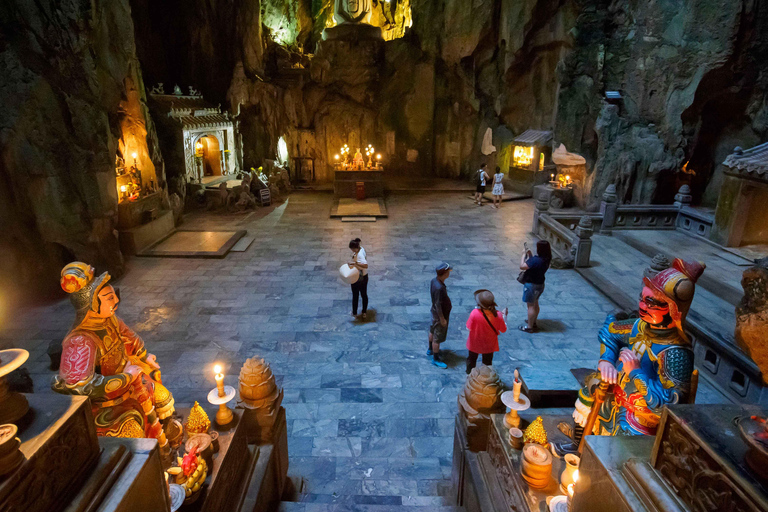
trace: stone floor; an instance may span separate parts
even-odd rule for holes
[[[224,260],[133,258],[119,284],[123,297],[118,315],[139,332],[162,366],[164,381],[182,406],[202,399],[214,385],[212,366],[217,361],[226,366],[226,382],[235,386],[239,368],[248,356],[265,357],[284,388],[289,432],[290,474],[306,479],[307,501],[426,506],[441,505],[449,487],[453,424],[457,395],[464,382],[465,322],[473,306],[472,292],[480,287],[493,290],[500,305],[510,307],[510,330],[501,337],[501,351],[494,360],[496,369],[507,381],[515,368],[545,370],[595,365],[598,357],[597,331],[613,305],[573,270],[550,270],[541,304],[541,332],[532,336],[515,329],[523,319],[522,286],[516,280],[523,241],[530,240],[531,200],[505,203],[500,210],[475,206],[464,192],[392,195],[387,201],[390,218],[369,224],[351,224],[329,219],[332,195],[300,191],[281,204],[248,214],[188,216],[185,226],[200,229],[245,229],[256,238],[246,252],[230,253]],[[51,392],[46,348],[50,340],[60,340],[68,330],[74,314],[66,299],[55,303],[6,315],[0,336],[0,348],[19,346],[31,351],[30,361],[25,365],[34,378],[36,392]],[[447,371],[432,366],[425,355],[430,302],[428,288],[435,265],[445,259],[456,268],[447,284],[454,306],[446,348]],[[364,323],[350,318],[350,289],[339,281],[337,268],[349,258],[348,240],[361,237],[370,262],[370,319]]]

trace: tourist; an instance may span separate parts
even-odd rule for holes
[[[476,173],[476,180],[477,184],[475,196],[475,202],[478,206],[482,206],[482,197],[485,192],[486,184],[490,178],[486,171],[486,165],[484,162]]]
[[[367,291],[368,279],[368,264],[365,250],[361,245],[361,239],[357,238],[349,242],[349,248],[353,251],[352,260],[348,263],[350,267],[358,268],[359,272],[359,280],[351,284],[353,296],[352,305],[352,316],[357,318],[358,303],[360,295],[362,298],[362,309],[361,316],[364,321],[367,317],[368,297]]]
[[[520,269],[524,271],[522,282],[524,284],[523,299],[527,306],[527,323],[519,326],[519,329],[524,332],[533,333],[538,330],[537,319],[540,311],[539,302],[539,298],[543,292],[545,287],[545,274],[550,265],[551,259],[551,248],[549,242],[541,240],[537,242],[536,251],[536,256],[533,256],[526,243],[524,249],[520,264]]]
[[[494,184],[492,190],[493,200],[493,205],[497,210],[500,206],[503,194],[504,194],[504,189],[502,181],[504,175],[501,171],[500,167],[496,166],[496,171],[494,175]]]
[[[429,330],[427,356],[432,356],[432,364],[441,368],[447,368],[447,364],[440,358],[440,344],[446,341],[450,313],[452,308],[451,301],[447,293],[447,288],[444,281],[449,277],[452,268],[447,262],[442,262],[436,268],[436,277],[431,280],[430,286],[432,323]]]
[[[487,366],[492,365],[493,353],[499,351],[498,334],[507,331],[506,319],[508,312],[507,308],[502,312],[497,311],[497,307],[493,293],[488,290],[482,289],[474,292],[477,307],[471,313],[466,325],[469,332],[466,345],[469,352],[466,363],[466,371],[468,375],[476,365],[478,356],[482,354],[482,363]]]

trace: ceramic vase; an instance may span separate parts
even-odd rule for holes
[[[560,480],[561,486],[561,491],[565,494],[568,485],[574,483],[574,473],[578,470],[580,459],[577,455],[572,454],[568,454],[564,456],[565,468],[561,474]]]

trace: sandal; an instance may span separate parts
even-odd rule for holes
[[[535,329],[533,329],[524,324],[522,324],[517,328],[521,331],[528,333],[534,333],[535,331]]]

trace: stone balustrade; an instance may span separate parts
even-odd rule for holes
[[[614,230],[637,229],[648,230],[652,229],[673,230],[677,229],[708,238],[715,218],[705,211],[691,207],[691,191],[689,185],[683,185],[676,195],[674,205],[620,205],[615,185],[609,185],[603,195],[599,213],[589,214],[581,212],[550,210],[549,198],[543,195],[536,199],[532,228],[532,233],[541,239],[549,241],[554,252],[561,258],[577,267],[589,266],[589,255],[591,251],[591,235],[595,232],[607,234]]]
[[[585,267],[589,265],[592,242],[591,237],[594,231],[593,226],[593,217],[586,215],[581,216],[577,224],[571,229],[561,222],[560,216],[547,213],[549,206],[548,200],[536,200],[532,231],[538,238],[549,242],[554,253],[566,262],[571,263],[576,267]]]

